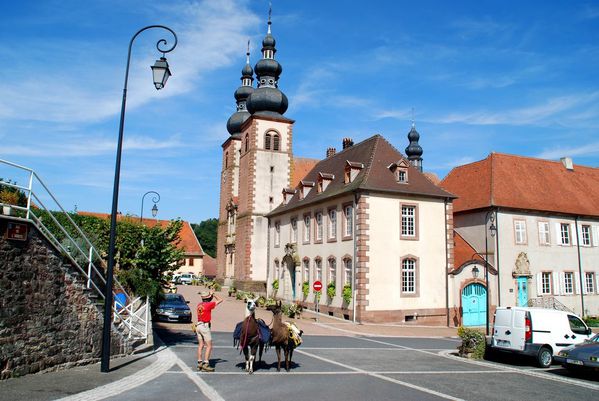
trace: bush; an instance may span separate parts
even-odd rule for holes
[[[260,296],[257,301],[257,305],[260,307],[264,307],[266,304],[267,300],[264,296]]]
[[[351,285],[347,284],[345,284],[342,291],[342,295],[343,301],[347,304],[349,304],[351,302],[352,298],[352,290]]]
[[[599,317],[586,317],[582,320],[584,320],[588,327],[599,327]]]
[[[279,281],[280,280],[276,279],[272,282],[272,287],[275,291],[279,289]]]
[[[303,307],[298,303],[294,303],[292,304],[283,304],[281,309],[283,314],[284,314],[290,318],[293,318],[300,314],[303,311]]]
[[[308,281],[304,281],[302,284],[302,292],[304,296],[304,298],[308,296],[309,292],[309,283]]]
[[[459,355],[463,357],[471,355],[473,359],[483,359],[485,354],[486,342],[486,338],[483,332],[475,329],[471,329],[460,326],[458,329],[458,335],[462,340],[462,344],[458,347]]]
[[[332,282],[327,285],[327,294],[330,299],[332,299],[335,297],[336,293],[336,288],[335,283]]]

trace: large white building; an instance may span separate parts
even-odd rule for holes
[[[455,270],[450,273],[450,290],[453,321],[471,325],[484,324],[486,297],[489,293],[490,317],[495,306],[519,306],[528,305],[567,309],[582,315],[599,315],[599,169],[572,164],[572,159],[565,158],[560,162],[496,153],[491,153],[486,159],[454,168],[440,184],[459,197],[454,203],[455,251]],[[484,281],[484,258],[489,262],[489,286]]]

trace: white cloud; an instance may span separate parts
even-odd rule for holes
[[[571,147],[556,147],[549,149],[544,150],[534,157],[546,159],[556,159],[567,156],[573,157],[574,156],[592,156],[599,155],[599,142],[592,142],[584,145]]]

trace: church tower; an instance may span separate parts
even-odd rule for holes
[[[283,116],[289,104],[287,98],[279,88],[279,78],[282,72],[282,67],[275,58],[276,43],[271,31],[271,16],[269,11],[267,34],[262,42],[262,57],[256,64],[254,69],[258,84],[256,89],[248,90],[245,105],[246,110],[239,110],[229,119],[228,127],[231,137],[223,146],[224,155],[223,178],[231,176],[235,181],[228,187],[221,183],[221,211],[219,224],[218,249],[219,255],[228,249],[233,251],[221,267],[221,257],[217,260],[225,278],[231,278],[236,288],[259,291],[265,289],[267,268],[268,230],[268,220],[265,216],[282,202],[281,188],[289,187],[290,183],[292,156],[292,128],[294,121]],[[231,210],[235,210],[234,235],[228,234],[229,224],[225,228],[224,222],[230,221]],[[239,126],[239,136],[236,138],[236,121],[242,121]],[[230,160],[232,167],[228,166],[226,160]]]

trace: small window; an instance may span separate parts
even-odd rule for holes
[[[514,222],[515,234],[515,240],[516,244],[526,244],[527,242],[526,228],[526,224],[525,220],[515,220]]]
[[[274,166],[270,166],[270,173],[274,173]]]
[[[293,243],[297,243],[297,218],[292,218],[290,222],[291,230],[291,235],[290,242]]]
[[[279,151],[280,138],[278,134],[275,134],[273,137],[273,150],[278,151]]]
[[[322,241],[323,237],[323,215],[321,212],[317,212],[315,216],[316,224],[315,241]]]
[[[276,248],[277,247],[280,245],[280,222],[275,222],[274,226],[275,226],[274,244]]]
[[[271,205],[274,201],[274,199],[271,195],[271,197],[269,197],[269,203],[271,203]]]
[[[310,241],[310,233],[311,219],[310,215],[305,215],[304,218],[304,224],[303,237],[304,243],[309,243]]]
[[[229,154],[230,153],[226,152],[225,157],[225,168],[228,168],[228,160]]]
[[[561,241],[561,245],[570,245],[570,224],[566,223],[561,223],[560,226]]]
[[[407,170],[403,169],[398,169],[398,182],[401,183],[406,183],[407,181]]]
[[[310,268],[310,264],[309,259],[304,259],[303,262],[303,270],[302,268],[303,276],[303,281],[306,282],[310,282],[310,276],[309,272]]]
[[[189,258],[189,266],[194,266],[194,258]]]
[[[595,292],[595,273],[593,272],[586,272],[585,275],[585,285],[586,293],[591,294]]]
[[[574,274],[571,272],[565,272],[564,275],[564,293],[569,295],[574,293]]]
[[[352,287],[352,261],[350,258],[346,258],[343,262],[344,262],[344,284],[349,286]]]
[[[344,208],[344,220],[343,235],[347,238],[352,237],[353,233],[353,206],[347,204]]]
[[[329,220],[328,231],[328,236],[329,240],[335,240],[337,235],[336,231],[337,229],[337,214],[335,209],[330,209],[328,213]]]
[[[408,294],[416,294],[416,261],[412,259],[405,259],[402,261],[401,278],[401,292]]]
[[[247,133],[245,136],[245,152],[247,152],[249,148],[249,136]]]
[[[551,285],[552,281],[552,279],[551,281],[552,276],[551,272],[542,272],[541,275],[541,294],[545,295],[553,293],[552,292]]]
[[[271,135],[268,133],[265,134],[264,143],[264,147],[266,150],[270,150],[271,148]]]
[[[337,271],[336,260],[335,258],[331,258],[328,260],[329,266],[328,284],[329,283],[337,284],[336,283]]]
[[[409,238],[416,238],[416,206],[402,205],[401,210],[401,236]]]
[[[315,277],[316,281],[321,281],[322,283],[322,262],[320,258],[318,258],[314,260],[315,266]]]
[[[589,225],[582,225],[581,228],[581,237],[582,245],[585,246],[591,246],[591,226]]]

